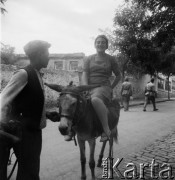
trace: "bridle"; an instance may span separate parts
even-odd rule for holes
[[[74,121],[72,121],[75,126],[75,124],[77,125],[80,121],[80,120],[84,115],[86,104],[87,104],[85,98],[83,98],[81,94],[80,93],[80,92],[73,91],[69,91],[65,90],[67,91],[62,91],[60,94],[60,98],[63,94],[64,95],[68,94],[73,96],[76,97],[77,101],[77,106],[74,114],[73,115],[69,114],[62,113],[61,107],[59,105],[60,112],[59,110],[60,114],[60,118],[64,117],[68,119],[72,119]],[[78,112],[80,108],[80,107],[83,103],[84,106],[83,111],[83,113],[79,112]]]
[[[77,106],[74,114],[73,115],[67,114],[63,114],[61,108],[60,104],[59,107],[60,111],[59,109],[60,116],[59,114],[60,118],[64,117],[68,119],[69,120],[73,119],[72,120],[72,124],[71,129],[74,126],[78,125],[81,119],[84,117],[85,113],[86,106],[87,102],[86,102],[85,98],[82,97],[80,93],[76,92],[68,91],[63,91],[60,93],[60,97],[67,94],[74,96],[77,98]],[[82,115],[80,112],[77,111],[80,109],[80,104],[83,103],[84,105],[83,111]],[[75,137],[75,133],[73,137],[74,141],[76,147],[77,146],[77,142]]]

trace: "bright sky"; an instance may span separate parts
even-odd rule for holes
[[[1,18],[2,22],[1,35],[1,40],[4,44],[8,44],[16,48],[16,53],[24,53],[23,47],[28,41],[38,39],[47,41],[52,44],[50,51],[52,53],[70,53],[83,52],[87,55],[95,53],[94,44],[94,38],[99,34],[101,34],[99,30],[100,29],[112,28],[113,24],[113,19],[115,15],[115,10],[119,5],[123,4],[123,0],[7,0],[5,3],[5,7],[9,13],[5,13]]]

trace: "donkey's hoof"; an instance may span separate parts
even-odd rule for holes
[[[93,180],[102,180],[102,178],[95,177],[94,179],[90,179]]]
[[[86,176],[81,176],[81,180],[86,180]]]
[[[101,168],[102,166],[100,162],[99,164],[98,162],[97,167]]]
[[[92,177],[91,180],[97,180],[97,178],[96,177]]]
[[[100,167],[98,168],[102,167],[102,160],[100,158],[97,163],[97,167]]]

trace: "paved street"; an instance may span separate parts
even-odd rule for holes
[[[151,144],[147,146],[140,151],[128,155],[128,156],[124,157],[120,164],[119,163],[118,168],[122,175],[124,175],[124,172],[134,166],[137,167],[134,169],[137,176],[137,177],[141,177],[139,179],[143,178],[150,180],[151,178],[156,179],[152,177],[156,177],[159,179],[175,179],[175,131],[172,132]],[[119,180],[120,180],[115,172],[113,174],[114,179]],[[169,172],[166,170],[166,173],[162,174],[164,173],[160,172],[168,168],[170,170]],[[129,163],[132,163],[132,166],[130,166],[130,168],[127,168]],[[126,176],[128,177],[132,175],[133,177],[133,172],[129,174]],[[145,165],[144,172],[142,167],[144,167]]]
[[[114,145],[114,161],[118,158],[123,158],[131,156],[137,161],[137,159],[139,152],[143,152],[144,149],[152,146],[152,152],[156,155],[158,150],[151,145],[157,142],[162,142],[162,138],[166,139],[168,137],[170,138],[165,141],[170,141],[170,144],[174,143],[175,139],[170,135],[175,129],[175,123],[174,119],[175,115],[175,101],[169,101],[165,102],[159,103],[157,105],[159,111],[155,112],[152,111],[152,105],[148,105],[146,113],[142,111],[143,107],[139,106],[131,107],[129,112],[124,112],[122,108],[121,115],[118,127],[119,133],[119,143]],[[43,148],[41,158],[41,180],[78,180],[80,176],[80,170],[79,151],[78,147],[75,146],[73,142],[65,142],[63,138],[57,129],[59,123],[48,122],[48,126],[43,132]],[[169,160],[174,158],[175,156],[174,146],[168,146],[172,153],[172,156],[167,152],[166,156],[169,155]],[[98,137],[95,156],[97,160],[101,144]],[[87,170],[88,180],[90,179],[90,171],[88,165],[88,161],[89,149],[87,145]],[[102,169],[96,167],[96,173],[98,177],[101,177]],[[163,150],[166,145],[161,146],[161,143],[159,144]],[[151,153],[149,148],[145,150],[148,150],[147,154]],[[140,154],[144,157],[143,153]],[[105,156],[107,157],[107,152]],[[136,153],[136,155],[133,154]],[[14,180],[14,178],[11,179]]]

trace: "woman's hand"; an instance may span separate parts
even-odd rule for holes
[[[119,76],[115,77],[115,78],[111,86],[112,88],[113,90],[117,84],[118,84],[120,80],[120,76]]]

